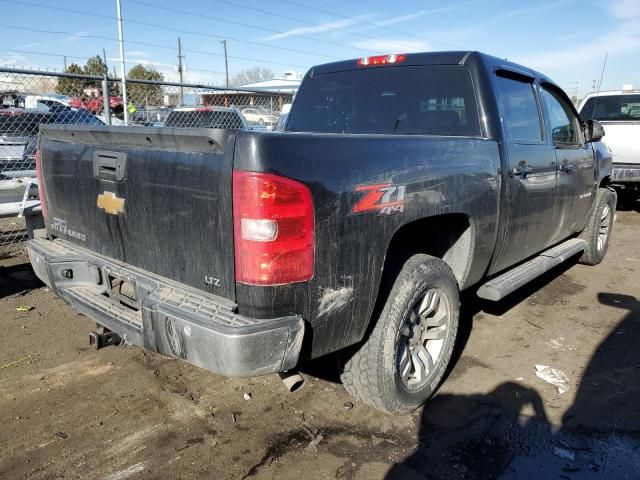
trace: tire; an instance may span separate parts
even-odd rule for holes
[[[356,398],[379,410],[396,415],[409,413],[424,403],[437,389],[450,361],[458,327],[460,301],[458,284],[449,266],[440,259],[419,253],[408,259],[395,281],[381,314],[370,333],[353,356],[346,362],[341,379],[347,391]]]
[[[581,232],[580,236],[586,243],[583,254],[580,259],[580,263],[593,266],[601,263],[605,256],[608,248],[614,222],[617,199],[617,195],[615,191],[607,188],[599,188],[596,193],[596,198],[594,207],[590,215],[585,229]]]

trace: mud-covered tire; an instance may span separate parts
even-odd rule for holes
[[[385,412],[398,415],[408,413],[420,406],[434,393],[441,382],[451,358],[458,327],[460,302],[458,284],[449,266],[440,259],[419,253],[407,260],[395,281],[382,311],[373,328],[355,353],[345,364],[341,379],[346,390],[357,399]],[[431,336],[444,338],[437,340],[439,347],[437,359],[427,352],[432,364],[427,369],[424,353],[416,361],[413,356],[417,348],[422,352],[428,349]],[[411,374],[401,374],[407,371],[406,362],[419,364],[415,371],[421,370],[420,382],[411,383]],[[418,315],[428,310],[424,306],[436,293],[439,297],[437,314]],[[446,328],[436,327],[439,322],[446,323]],[[446,310],[447,316],[445,321],[441,316]],[[411,355],[407,361],[405,355]]]
[[[590,265],[597,265],[604,259],[609,245],[614,222],[617,199],[617,195],[615,191],[607,188],[599,188],[596,193],[596,198],[595,203],[585,228],[580,234],[580,238],[585,240],[585,249],[579,261],[583,264]]]

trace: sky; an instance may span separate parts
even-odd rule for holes
[[[478,50],[532,67],[550,76],[571,95],[591,91],[594,79],[600,78],[604,60],[608,53],[601,89],[620,89],[625,83],[640,88],[640,0],[517,0],[450,0],[446,2],[407,0],[386,1],[298,0],[121,0],[127,69],[138,63],[154,67],[171,80],[177,80],[177,38],[181,38],[186,68],[185,81],[194,83],[223,84],[225,69],[222,38],[227,42],[230,74],[256,66],[270,69],[279,78],[290,69],[302,76],[311,66],[332,61],[385,53],[450,50]],[[64,61],[84,64],[87,58],[105,51],[110,69],[119,68],[119,50],[115,0],[0,0],[0,67],[63,70]]]

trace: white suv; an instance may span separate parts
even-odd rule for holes
[[[640,131],[640,90],[634,90],[630,87],[626,87],[619,91],[610,91],[588,94],[582,101],[579,109],[582,120],[596,119],[603,125],[606,135],[604,139],[608,147],[612,150],[613,158],[613,183],[619,184],[640,189]]]

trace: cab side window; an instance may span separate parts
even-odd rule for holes
[[[512,78],[498,74],[497,79],[497,83],[504,125],[510,136],[515,142],[541,142],[543,137],[540,118],[540,114],[534,90],[533,84],[528,81]]]
[[[552,90],[543,87],[542,92],[542,97],[547,107],[552,135],[552,140],[554,144],[567,145],[582,145],[582,139],[579,120],[565,100],[557,93]]]

